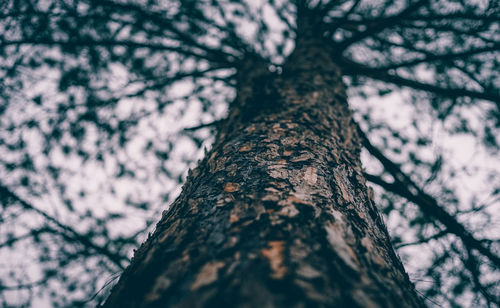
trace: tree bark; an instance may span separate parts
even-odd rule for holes
[[[182,192],[169,211],[165,212],[154,233],[141,247],[107,300],[105,307],[386,307],[419,307],[423,306],[391,245],[387,231],[365,184],[360,161],[360,142],[348,105],[340,71],[330,57],[331,51],[319,40],[300,38],[281,75],[270,74],[264,65],[249,57],[239,70],[237,98],[230,108],[228,119],[221,126],[213,148],[189,175]]]

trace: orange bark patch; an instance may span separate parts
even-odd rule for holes
[[[254,124],[250,125],[247,129],[246,127],[246,131],[251,132],[252,132],[256,130],[256,126],[257,125]]]
[[[286,272],[286,268],[283,264],[283,255],[282,253],[284,249],[284,241],[271,241],[267,244],[270,248],[261,250],[261,254],[268,259],[272,272],[271,277],[277,279],[281,279],[285,276]]]
[[[241,152],[247,152],[251,150],[252,148],[251,144],[245,144],[238,150]]]
[[[229,219],[229,221],[231,224],[236,222],[240,220],[239,216],[237,214],[233,213],[231,213]]]
[[[280,123],[277,123],[272,126],[272,130],[275,132],[283,132],[284,130],[284,128],[282,128]]]
[[[196,290],[202,287],[210,284],[214,282],[218,279],[218,273],[219,269],[225,266],[225,262],[212,262],[204,265],[200,272],[197,276],[195,281],[191,286],[191,290]]]
[[[234,192],[238,190],[239,188],[239,184],[235,183],[234,183],[229,182],[225,184],[224,189],[225,192]]]

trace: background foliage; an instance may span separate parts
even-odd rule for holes
[[[500,165],[498,160],[500,117],[500,7],[497,1],[407,0],[347,1],[264,1],[44,0],[4,0],[0,9],[0,194],[2,209],[0,216],[0,301],[3,306],[93,306],[102,300],[136,249],[177,194],[188,168],[193,166],[213,140],[212,122],[222,119],[235,94],[235,73],[244,56],[259,56],[269,63],[269,69],[278,74],[286,57],[293,49],[298,15],[314,19],[316,30],[333,46],[344,72],[350,101],[360,127],[366,133],[364,158],[368,180],[375,184],[376,201],[384,214],[395,245],[420,293],[427,298],[427,304],[448,307],[494,306],[499,304]]]

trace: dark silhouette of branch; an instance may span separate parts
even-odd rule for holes
[[[25,234],[12,238],[10,238],[0,244],[0,248],[7,246],[11,246],[20,241],[34,237],[44,233],[53,233],[54,230],[47,227],[42,227],[42,228],[34,230],[32,230],[29,232]]]
[[[338,27],[340,27],[347,21],[348,21],[349,17],[355,10],[361,2],[361,0],[356,0],[351,6],[347,12],[341,17],[337,19],[335,19],[333,23],[324,24],[326,25],[324,26],[328,26],[329,29],[333,30],[332,32],[336,31]],[[331,8],[330,6],[336,2],[332,1],[325,4],[325,5],[322,9],[322,17],[326,15]]]
[[[457,12],[458,13],[443,14],[439,14],[431,13],[433,14],[422,15],[412,14],[405,16],[405,19],[400,21],[402,23],[409,21],[416,21],[420,22],[424,21],[429,22],[437,21],[441,22],[445,20],[469,20],[487,22],[498,22],[498,15],[493,14],[489,15],[478,15],[469,13],[465,13]],[[374,18],[365,18],[358,20],[349,20],[343,23],[343,27],[345,27],[349,29],[356,28],[362,25],[369,27],[383,23],[388,17],[376,17]],[[429,25],[432,26],[432,24],[426,24],[425,27]]]
[[[421,7],[426,4],[430,0],[419,0],[414,3],[410,5],[399,13],[398,14],[382,18],[377,22],[372,24],[368,27],[364,31],[355,33],[354,35],[338,44],[337,48],[339,51],[341,53],[353,44],[364,39],[384,30],[400,22],[401,20],[414,13]]]
[[[415,59],[404,62],[392,64],[387,66],[379,67],[374,67],[373,69],[384,71],[397,68],[404,67],[414,66],[418,64],[425,63],[433,62],[434,61],[451,60],[460,58],[461,59],[475,55],[483,53],[496,51],[500,51],[500,44],[495,44],[495,45],[472,49],[465,51],[453,53],[441,54],[433,54],[427,53],[425,57],[419,59]],[[422,50],[412,49],[412,51],[421,52],[427,52]],[[397,44],[396,46],[406,48]]]
[[[330,1],[322,4],[321,2],[317,4],[317,5],[312,11],[316,14],[318,19],[322,19],[335,7],[339,5],[339,3],[335,1]],[[355,0],[353,4],[352,4],[347,12],[340,17],[335,19],[335,23],[333,24],[337,25],[329,28],[335,30],[337,26],[341,24],[342,22],[347,20],[350,15],[351,15],[361,2],[361,0]]]
[[[429,217],[434,219],[444,225],[447,231],[459,237],[463,242],[466,247],[476,250],[489,259],[495,266],[500,267],[500,257],[494,254],[489,248],[485,247],[481,241],[476,239],[468,230],[451,215],[444,210],[433,197],[427,194],[417,185],[394,163],[382,154],[382,152],[373,146],[359,127],[358,130],[363,142],[364,147],[375,157],[381,162],[387,172],[391,174],[394,180],[394,183],[389,183],[376,176],[370,174],[366,174],[367,180],[382,187],[388,191],[396,194],[405,198],[418,206],[423,213]]]
[[[193,127],[189,127],[182,129],[185,131],[195,131],[204,128],[208,127],[212,127],[216,126],[220,123],[224,121],[225,120],[219,120],[208,123],[202,124]]]
[[[382,81],[391,83],[396,85],[408,87],[433,93],[442,96],[453,98],[462,97],[464,96],[479,99],[487,100],[495,103],[495,105],[500,109],[500,94],[489,92],[481,92],[469,90],[462,88],[447,88],[418,81],[409,79],[383,71],[377,68],[371,68],[353,61],[349,59],[343,58],[344,73],[348,75],[361,75]]]
[[[469,13],[457,12],[448,14],[440,14],[418,15],[411,15],[407,16],[406,20],[419,21],[441,21],[446,19],[457,20],[457,19],[472,20],[490,22],[499,22],[498,15],[493,14],[489,15],[478,15]]]
[[[129,3],[119,3],[107,0],[102,0],[98,2],[101,5],[110,7],[115,9],[117,8],[122,9],[127,12],[134,12],[142,16],[139,17],[144,20],[149,20],[157,23],[163,28],[174,34],[183,45],[189,45],[204,51],[210,59],[211,61],[218,62],[232,62],[229,58],[234,58],[233,55],[228,54],[219,49],[211,48],[205,45],[201,44],[192,36],[185,31],[182,31],[175,27],[172,21],[167,19],[162,15],[151,11],[147,11],[138,5]]]
[[[46,283],[46,279],[44,278],[41,279],[34,282],[22,284],[15,285],[11,285],[9,286],[0,284],[0,291],[7,290],[12,290],[29,289],[33,288],[33,287],[42,285]]]
[[[72,228],[62,223],[47,213],[35,207],[11,191],[6,187],[0,184],[0,200],[4,201],[10,199],[11,199],[19,203],[23,207],[28,210],[34,211],[43,217],[49,222],[57,226],[60,230],[59,234],[65,238],[72,242],[78,243],[89,249],[94,251],[106,257],[117,266],[121,269],[124,269],[123,262],[128,262],[128,258],[112,252],[105,247],[100,246],[92,242],[88,237],[77,232]]]
[[[114,46],[122,46],[132,48],[147,48],[153,50],[162,50],[176,52],[187,56],[191,56],[212,61],[212,59],[207,57],[206,55],[182,48],[153,43],[145,43],[130,41],[108,40],[98,40],[86,39],[70,40],[66,41],[49,39],[19,39],[21,40],[4,41],[0,43],[0,48],[2,48],[11,45],[37,45],[60,46],[82,46],[86,47],[101,46],[105,47]]]
[[[472,281],[475,289],[481,293],[484,297],[488,303],[488,307],[490,307],[492,302],[495,302],[496,304],[500,304],[500,298],[495,298],[495,296],[489,293],[487,289],[480,280],[481,275],[479,269],[480,263],[474,255],[471,250],[472,249],[467,249],[467,256],[465,257],[464,264],[471,274]]]
[[[431,240],[440,238],[450,233],[446,230],[442,230],[433,235],[419,240],[413,242],[401,243],[394,244],[395,249],[396,248],[399,248],[409,246],[417,245],[425,243],[427,243]],[[376,177],[377,176],[371,175],[369,176],[374,177]]]

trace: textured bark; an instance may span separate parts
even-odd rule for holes
[[[131,265],[124,273],[108,299],[105,307],[320,307],[324,306],[353,307],[418,307],[423,306],[390,243],[386,228],[373,203],[363,177],[360,161],[360,143],[347,102],[341,73],[320,41],[300,39],[282,74],[272,75],[257,61],[249,57],[239,70],[238,97],[232,105],[227,121],[221,125],[214,147],[190,174],[180,196],[163,216],[154,233],[136,253]]]

